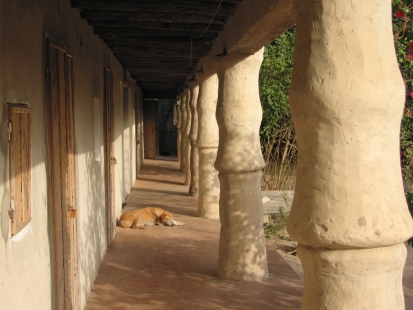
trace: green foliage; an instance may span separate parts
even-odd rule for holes
[[[263,120],[261,128],[261,135],[267,136],[272,135],[285,124],[291,124],[291,119],[288,101],[288,96],[291,79],[293,60],[295,29],[294,27],[283,34],[265,48],[264,57],[260,73],[260,95],[263,111]]]
[[[297,156],[297,152],[294,131],[289,108],[288,96],[292,73],[295,32],[295,28],[292,28],[265,47],[264,58],[260,73],[260,96],[263,112],[263,118],[260,135],[263,155],[266,165],[263,172],[262,190],[293,189],[295,181],[295,171]]]
[[[286,231],[286,227],[288,218],[287,214],[283,211],[283,207],[279,209],[279,213],[280,214],[271,216],[271,220],[267,223],[263,224],[265,238],[268,239],[289,239]]]
[[[413,215],[413,191],[408,191],[405,193],[406,197],[407,205],[408,205],[410,213]],[[413,238],[411,238],[408,240],[408,244],[412,247],[413,247]]]
[[[394,38],[398,62],[406,87],[406,97],[405,108],[402,120],[400,137],[401,159],[403,175],[406,183],[410,188],[413,180],[413,97],[413,17],[412,13],[413,5],[413,1],[405,0],[393,0],[393,18]],[[400,16],[400,12],[404,12],[404,17],[396,17]]]
[[[401,161],[402,171],[404,179],[406,199],[410,212],[413,216],[413,132],[413,15],[412,11],[413,7],[413,0],[393,0],[393,24],[395,47],[400,70],[404,80],[406,89],[406,102],[401,124],[400,141]],[[413,237],[407,241],[410,246],[413,246]]]

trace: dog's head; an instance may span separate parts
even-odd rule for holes
[[[173,217],[171,213],[166,211],[159,216],[160,222],[164,224],[165,225],[170,226],[174,226]]]

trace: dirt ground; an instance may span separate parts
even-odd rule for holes
[[[403,287],[405,299],[405,310],[413,310],[413,248],[407,245],[406,242],[407,256],[403,274]],[[276,243],[273,244],[277,250],[294,271],[295,271],[302,280],[304,280],[303,272],[300,260],[297,256],[289,254],[294,251],[297,243],[293,242],[280,240]]]

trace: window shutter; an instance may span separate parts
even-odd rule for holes
[[[9,133],[9,160],[10,182],[10,205],[11,233],[13,235],[20,231],[31,219],[31,110],[25,106],[10,105],[8,109]]]

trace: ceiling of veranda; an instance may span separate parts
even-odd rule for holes
[[[145,98],[174,98],[177,92],[200,59],[207,55],[211,48],[213,41],[223,29],[229,17],[235,13],[236,5],[244,0],[80,0],[71,0],[72,7],[79,9],[82,17],[94,28],[94,32],[101,37],[122,64],[131,74],[141,88]]]

